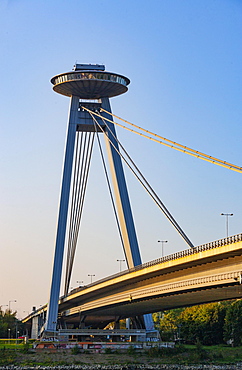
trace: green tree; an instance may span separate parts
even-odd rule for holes
[[[175,340],[177,338],[179,329],[179,316],[181,312],[183,309],[178,308],[180,309],[173,309],[168,311],[160,312],[153,314],[153,317],[156,328],[160,331],[160,335],[162,340],[165,341]]]
[[[23,324],[16,317],[16,313],[18,312],[14,312],[7,310],[5,312],[0,308],[0,338],[8,338],[10,334],[10,336],[15,338],[18,331],[21,333],[23,332]]]
[[[162,313],[157,313],[153,315],[154,321],[157,329],[159,329],[162,340],[170,340],[181,339],[194,344],[198,341],[206,345],[223,343],[223,331],[224,323],[227,307],[230,307],[231,302],[219,303],[213,303],[177,309],[173,309]]]
[[[218,302],[220,303],[213,303],[195,306],[186,308],[181,314],[179,318],[180,322],[181,330],[181,335],[183,339],[194,344],[198,341],[205,345],[218,344],[223,342],[223,331],[224,321],[226,313],[226,304],[225,304]]]
[[[236,300],[238,301],[233,301],[227,309],[225,318],[224,331],[224,338],[226,341],[230,341],[233,346],[238,346],[242,344],[242,300]]]

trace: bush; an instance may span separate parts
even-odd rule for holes
[[[76,345],[71,349],[71,353],[74,355],[80,354],[80,347],[79,349],[78,345]]]
[[[111,354],[112,352],[111,348],[105,348],[105,354]]]
[[[136,348],[132,345],[130,346],[129,347],[127,351],[128,354],[130,355],[134,355],[136,352]]]
[[[196,353],[199,360],[204,360],[208,358],[208,354],[206,350],[203,347],[200,341],[198,340],[197,339],[196,346]]]
[[[25,343],[24,344],[22,349],[22,353],[26,354],[30,352],[29,351],[30,346],[28,342],[27,342]]]
[[[162,357],[164,356],[171,357],[179,353],[186,351],[183,345],[179,345],[173,348],[169,347],[157,347],[157,346],[149,348],[147,352],[146,352],[148,356],[153,357]]]

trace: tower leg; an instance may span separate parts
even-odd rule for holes
[[[57,230],[55,251],[50,296],[48,307],[46,326],[44,331],[52,332],[56,330],[58,311],[58,303],[59,299],[62,270],[65,239],[68,210],[69,199],[72,169],[73,158],[75,143],[79,98],[75,96],[72,96],[70,105],[69,122],[67,135],[65,156],[64,163],[62,183],[60,201],[58,223]]]
[[[137,239],[128,193],[121,158],[119,154],[119,146],[115,138],[117,137],[115,128],[113,123],[106,121],[110,131],[107,128],[107,136],[105,135],[106,144],[111,172],[117,208],[124,246],[124,251],[129,269],[142,263]],[[150,331],[154,329],[153,319],[151,314],[147,314],[143,316],[146,329]],[[108,98],[102,98],[102,107],[107,111],[111,113],[111,106]],[[112,121],[112,116],[103,113],[103,116]]]
[[[117,141],[114,139],[117,137],[115,127],[111,122],[107,121],[107,124],[110,130],[110,132],[107,128],[107,136],[105,135],[106,144],[111,172],[116,202],[120,225],[122,233],[123,241],[125,250],[124,251],[129,269],[142,263],[140,254],[138,244],[132,213],[126,184],[124,174],[121,158],[119,154],[119,147]],[[108,98],[102,98],[102,107],[111,113],[111,107]],[[112,120],[111,116],[106,114],[107,118]],[[106,113],[103,113],[104,118]]]

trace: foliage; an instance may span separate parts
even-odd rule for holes
[[[115,367],[112,365],[121,365],[120,368],[130,367],[128,365],[142,364],[145,368],[149,368],[151,364],[179,364],[183,365],[196,364],[236,364],[242,361],[242,347],[231,347],[223,345],[209,346],[203,346],[199,341],[194,345],[179,345],[172,348],[160,348],[157,346],[152,347],[144,353],[141,353],[130,356],[122,354],[115,355],[113,351],[111,356],[107,356],[93,353],[86,351],[81,356],[77,356],[72,353],[64,351],[53,352],[41,351],[34,351],[30,354],[23,354],[22,350],[14,350],[4,349],[0,350],[0,367],[11,368],[15,368],[10,365],[18,365],[18,367],[32,368],[45,367],[53,367],[68,366],[70,368],[75,368],[71,365],[80,365],[89,364],[91,360],[99,369],[97,364],[104,365],[109,365],[105,368]],[[232,367],[225,366],[227,369]],[[158,366],[153,368],[160,368]]]
[[[160,312],[153,315],[156,328],[160,331],[161,340],[166,341],[174,341],[194,344],[199,343],[202,345],[210,345],[221,344],[226,341],[230,341],[235,346],[242,344],[242,300],[235,301],[230,301],[206,304]]]
[[[22,352],[26,354],[29,353],[30,347],[30,346],[29,342],[25,343],[24,342]]]
[[[71,353],[75,355],[82,353],[81,352],[79,347],[77,346],[79,345],[75,345],[71,350]]]
[[[242,300],[237,300],[232,303],[228,308],[226,312],[224,330],[224,339],[232,344],[232,346],[237,346],[241,345],[242,341]]]
[[[128,347],[127,353],[130,355],[135,355],[136,353],[136,348],[132,345]]]
[[[182,312],[179,318],[180,325],[181,329],[181,336],[184,340],[188,342],[195,343],[198,341],[205,345],[209,345],[221,343],[223,342],[223,328],[224,320],[226,312],[224,304],[218,303],[212,303],[210,304],[200,305],[187,308]]]
[[[155,357],[153,358],[160,357],[172,357],[177,354],[182,353],[187,351],[187,349],[182,345],[178,345],[173,348],[171,347],[163,347],[153,346],[146,351],[146,355],[147,355],[150,357]]]
[[[18,312],[14,312],[7,310],[5,312],[1,309],[1,305],[0,307],[0,338],[16,338],[16,333],[18,336],[18,332],[23,334],[23,324],[16,317],[16,313]]]
[[[4,349],[0,349],[0,365],[10,365],[14,364],[16,357],[16,353],[8,349],[2,348]]]
[[[111,348],[105,348],[105,354],[111,354],[112,352]]]
[[[160,313],[153,315],[154,321],[156,326],[160,331],[161,339],[164,341],[174,340],[178,331],[179,327],[179,318],[180,314],[182,311],[182,309],[175,309],[168,311],[164,311],[162,314]]]

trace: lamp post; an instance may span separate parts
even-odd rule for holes
[[[161,250],[161,254],[162,258],[164,255],[163,251],[164,253],[164,243],[167,243],[169,241],[165,240],[158,240],[158,242],[160,242],[162,246]]]
[[[117,259],[117,262],[121,263],[120,264],[120,273],[121,271],[121,266],[122,262],[126,262],[125,261],[124,259]]]
[[[10,309],[11,311],[10,307],[10,303],[13,302],[17,302],[17,300],[10,300],[9,303],[8,308],[9,306],[9,315],[10,313]]]
[[[91,280],[91,284],[92,282],[92,277],[96,276],[94,275],[96,274],[88,274],[89,277],[90,275]]]
[[[77,284],[83,284],[83,281],[76,281]]]
[[[8,328],[8,343],[10,343],[11,330],[12,329]]]
[[[221,213],[222,216],[226,216],[226,233],[228,238],[229,231],[228,224],[228,220],[229,216],[233,216],[233,213]]]

